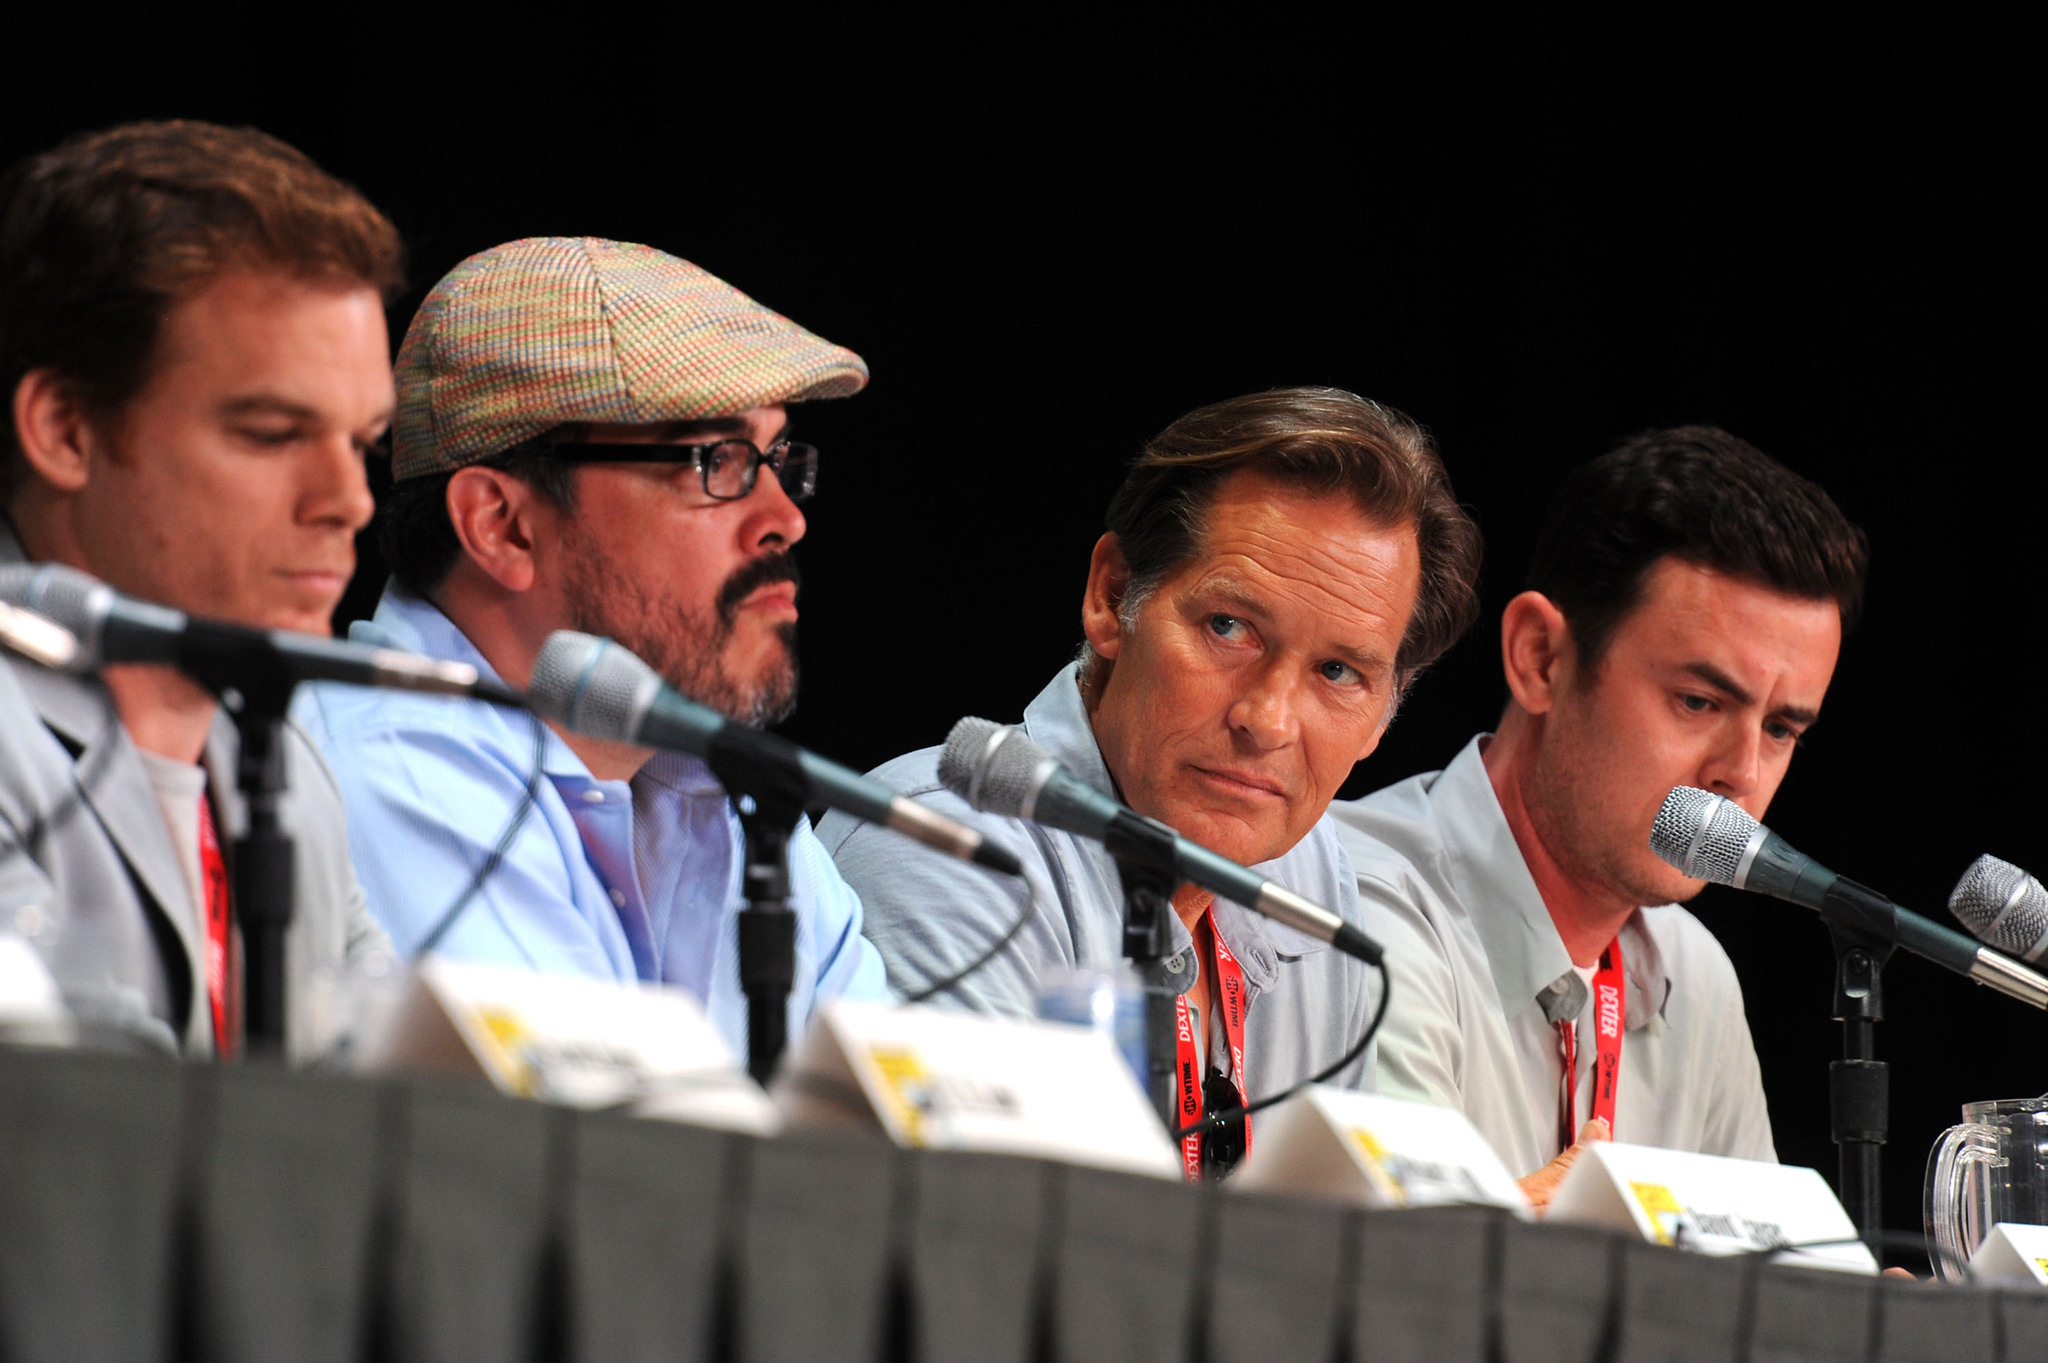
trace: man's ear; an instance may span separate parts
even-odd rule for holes
[[[1575,654],[1566,617],[1549,598],[1535,591],[1525,591],[1510,601],[1502,617],[1502,656],[1506,681],[1517,705],[1531,715],[1547,713],[1568,681]]]
[[[90,478],[92,458],[97,444],[96,434],[74,391],[53,369],[43,368],[24,373],[13,394],[12,422],[24,459],[35,474],[61,492],[74,493],[84,489]]]
[[[459,469],[450,480],[446,495],[446,510],[462,552],[479,570],[509,592],[525,592],[534,586],[537,576],[534,548],[537,539],[535,522],[540,514],[539,499],[524,481],[498,470],[472,466]]]
[[[1130,574],[1115,533],[1105,533],[1098,540],[1092,552],[1082,609],[1084,637],[1095,653],[1106,659],[1115,659],[1125,635],[1119,613],[1129,584]]]

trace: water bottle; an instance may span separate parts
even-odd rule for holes
[[[1109,965],[1067,967],[1052,975],[1038,994],[1037,1009],[1039,1018],[1090,1027],[1110,1036],[1142,1090],[1146,1088],[1147,1070],[1146,1037],[1146,996],[1139,970],[1126,960]]]

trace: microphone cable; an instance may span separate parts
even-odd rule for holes
[[[452,928],[503,862],[514,840],[536,806],[539,786],[544,776],[544,759],[547,731],[543,718],[531,711],[526,711],[531,727],[533,740],[531,765],[523,792],[510,818],[488,856],[475,872],[467,886],[441,915],[409,958],[415,962],[434,949]]]
[[[1001,935],[968,964],[937,981],[903,998],[906,1004],[920,1004],[952,988],[986,966],[1005,950],[1019,934],[1034,912],[1035,900],[1028,877],[1024,877],[1023,903],[1018,913]]]
[[[1218,1110],[1172,1132],[1173,1139],[1179,1141],[1188,1136],[1210,1130],[1221,1131],[1224,1125],[1285,1101],[1311,1086],[1327,1082],[1361,1057],[1379,1030],[1387,1012],[1391,994],[1391,978],[1383,960],[1375,963],[1382,985],[1382,996],[1365,1031],[1351,1050],[1325,1069],[1275,1093],[1235,1106]]]

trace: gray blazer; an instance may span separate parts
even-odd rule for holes
[[[215,1042],[203,987],[203,929],[150,777],[99,680],[53,672],[7,654],[0,666],[0,925],[27,926],[75,1008],[193,1056],[211,1054]],[[290,1004],[288,1049],[303,1058],[317,1042],[320,988],[344,966],[363,966],[391,957],[388,939],[370,915],[349,861],[343,803],[333,776],[304,732],[289,726],[282,820],[295,842],[296,901],[286,949]],[[233,783],[239,736],[224,713],[215,720],[204,758],[225,841],[246,828],[246,809]],[[0,562],[20,561],[20,551],[8,526],[0,521]]]

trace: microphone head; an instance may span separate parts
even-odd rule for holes
[[[101,627],[116,596],[104,582],[76,568],[52,562],[0,566],[0,602],[29,610],[74,635],[79,646],[70,666],[88,668],[99,665]]]
[[[1689,787],[1674,787],[1655,818],[1649,840],[1654,853],[1689,877],[1741,888],[1752,847],[1761,828],[1759,822],[1733,802],[1705,790]]]
[[[2048,889],[2021,868],[1988,854],[1979,857],[1964,874],[1949,898],[1949,910],[1977,939],[1994,948],[2030,960],[2040,954],[2044,937],[2048,937]]]
[[[950,733],[939,762],[939,778],[946,787],[979,811],[1011,817],[1023,816],[1042,781],[1048,755],[1019,728],[1000,725],[985,719],[969,717],[959,720]]]
[[[636,739],[642,720],[663,685],[655,670],[628,650],[610,640],[565,629],[551,634],[536,659],[527,693],[528,704],[536,712],[580,735],[630,743]]]

